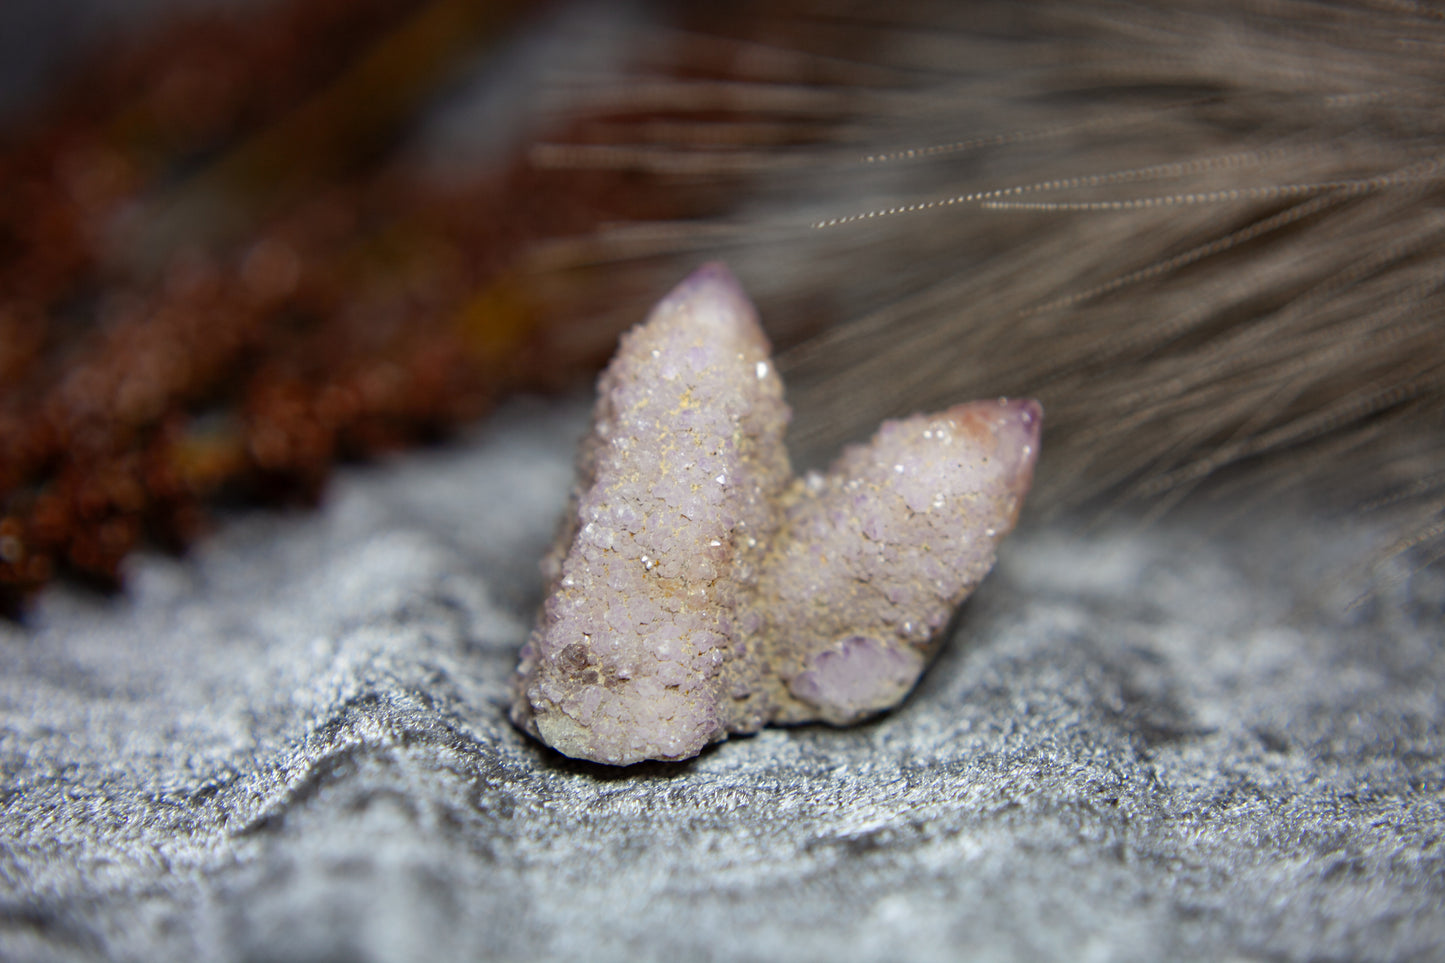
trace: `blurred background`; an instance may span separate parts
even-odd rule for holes
[[[228,506],[315,501],[336,463],[443,440],[512,393],[583,391],[625,329],[697,262],[726,259],[758,302],[791,392],[794,462],[814,467],[888,417],[992,395],[1035,395],[1048,412],[1034,513],[1088,519],[1122,509],[1147,520],[1190,500],[1230,511],[1278,498],[1354,513],[1389,512],[1397,537],[1377,550],[1425,566],[1441,555],[1445,349],[1441,320],[1445,138],[1445,27],[1435,4],[1272,2],[866,2],[598,3],[471,0],[10,0],[0,11],[0,607],[15,615],[35,590],[60,575],[114,586],[124,557],[141,544],[184,549]]]

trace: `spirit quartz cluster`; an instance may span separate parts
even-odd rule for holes
[[[985,577],[1031,483],[1041,427],[1041,407],[1031,400],[984,400],[884,424],[869,443],[848,448],[827,474],[793,475],[782,438],[790,413],[754,308],[726,267],[714,263],[697,270],[657,305],[644,323],[627,334],[600,382],[592,429],[580,445],[576,483],[557,542],[544,565],[549,594],[514,678],[512,718],[519,726],[566,755],[617,765],[689,758],[711,742],[773,723],[851,723],[898,704],[917,680],[954,608]]]

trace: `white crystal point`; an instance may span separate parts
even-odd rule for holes
[[[764,721],[758,663],[750,654],[736,617],[755,587],[757,566],[776,523],[775,503],[791,475],[782,439],[789,415],[776,373],[758,373],[771,351],[752,306],[727,268],[715,263],[699,269],[658,304],[645,323],[623,337],[619,351],[600,381],[593,431],[582,446],[578,484],[559,543],[561,560],[552,562],[552,592],[523,656],[515,692],[513,720],[568,755],[614,764],[689,757],[730,731],[755,731]]]
[[[616,765],[688,758],[727,734],[753,732],[770,722],[851,722],[898,704],[917,680],[951,611],[989,571],[998,541],[1012,528],[1037,458],[1042,409],[1033,401],[978,402],[883,425],[870,444],[848,448],[827,476],[793,480],[782,438],[790,415],[755,310],[730,272],[719,263],[702,267],[658,303],[645,322],[624,336],[616,356],[600,379],[593,428],[579,451],[578,480],[557,542],[544,567],[551,591],[522,657],[513,688],[512,718],[519,726],[567,755]]]

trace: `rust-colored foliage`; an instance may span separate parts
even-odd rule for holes
[[[114,583],[122,558],[146,538],[181,547],[197,536],[217,498],[313,499],[337,458],[369,455],[435,436],[483,412],[502,390],[556,383],[603,360],[617,329],[579,329],[568,285],[527,266],[536,241],[585,234],[604,221],[674,217],[703,210],[710,194],[677,182],[665,190],[630,170],[548,171],[530,167],[524,154],[468,184],[441,187],[416,177],[384,149],[401,123],[424,103],[443,61],[492,42],[529,11],[519,5],[389,0],[301,0],[270,5],[247,20],[204,19],[171,25],[137,49],[103,56],[0,157],[0,246],[0,604],[11,609],[61,570]],[[552,132],[553,141],[587,140],[586,121]]]

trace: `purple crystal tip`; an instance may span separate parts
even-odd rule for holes
[[[979,401],[962,404],[948,410],[944,415],[957,421],[964,432],[972,436],[977,444],[992,447],[999,462],[999,470],[1006,484],[1025,493],[1030,486],[1040,447],[1043,419],[1043,405],[1036,400],[999,398],[995,401]]]

